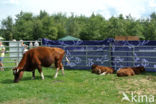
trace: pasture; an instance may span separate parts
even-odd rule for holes
[[[131,77],[117,77],[116,74],[109,75],[103,76],[99,76],[90,72],[90,70],[65,70],[65,74],[63,77],[61,71],[60,71],[57,79],[52,78],[54,77],[55,71],[50,68],[45,68],[44,67],[43,72],[45,76],[45,80],[41,80],[40,74],[39,74],[37,70],[36,71],[36,79],[32,81],[32,73],[28,72],[25,72],[23,77],[21,81],[18,83],[13,83],[13,75],[12,70],[8,69],[4,71],[0,71],[0,104],[134,104],[134,102],[130,102],[126,101],[121,102],[122,96],[123,98],[122,92],[124,92],[130,97],[131,92],[133,92],[137,95],[151,95],[155,96],[155,103],[156,101],[156,73],[146,72],[142,74]],[[145,100],[143,103],[136,103],[138,104],[146,104]]]

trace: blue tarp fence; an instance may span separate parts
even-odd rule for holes
[[[92,64],[96,64],[100,65],[113,67],[116,70],[120,69],[118,68],[126,67],[131,66],[129,67],[140,66],[144,66],[146,71],[149,71],[156,72],[156,41],[146,41],[148,40],[140,41],[115,41],[114,39],[110,39],[94,41],[68,41],[54,40],[50,40],[43,38],[42,40],[42,44],[43,46],[58,47],[63,49],[66,51],[66,55],[70,61],[70,63],[67,63],[64,57],[63,63],[66,69],[90,69]]]

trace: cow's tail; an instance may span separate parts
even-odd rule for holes
[[[67,62],[70,63],[69,59],[66,57],[68,56],[65,57]]]

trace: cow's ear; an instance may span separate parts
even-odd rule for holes
[[[15,70],[13,70],[13,74],[16,74],[18,72]]]
[[[16,74],[17,72],[16,68],[13,68],[15,69],[11,69],[13,70],[13,74]]]
[[[19,69],[16,70],[18,74],[19,70]]]
[[[12,69],[14,74],[18,73],[19,72],[19,68],[18,70],[16,67]]]

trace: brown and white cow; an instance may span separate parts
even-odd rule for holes
[[[107,67],[93,64],[91,68],[92,69],[92,73],[95,73],[100,75],[111,74],[114,72],[114,69],[110,67]]]
[[[64,56],[65,52],[64,50],[60,48],[48,47],[37,47],[32,49],[31,49],[25,53],[24,54],[19,64],[18,65],[18,66],[13,69],[14,78],[14,82],[17,82],[22,78],[24,71],[31,71],[32,73],[33,78],[35,78],[35,69],[39,69],[38,70],[41,75],[42,79],[44,79],[44,76],[42,70],[42,66],[47,67],[52,66],[50,65],[54,63],[56,68],[57,68],[56,73],[54,77],[55,78],[57,77],[59,69],[63,70],[62,71],[63,76],[64,74],[64,70],[62,62],[62,60]],[[67,62],[68,61],[66,57]]]
[[[140,66],[138,67],[131,67],[121,68],[117,71],[117,75],[118,77],[127,76],[132,76],[136,74],[140,74],[140,73],[145,71],[144,67]]]

